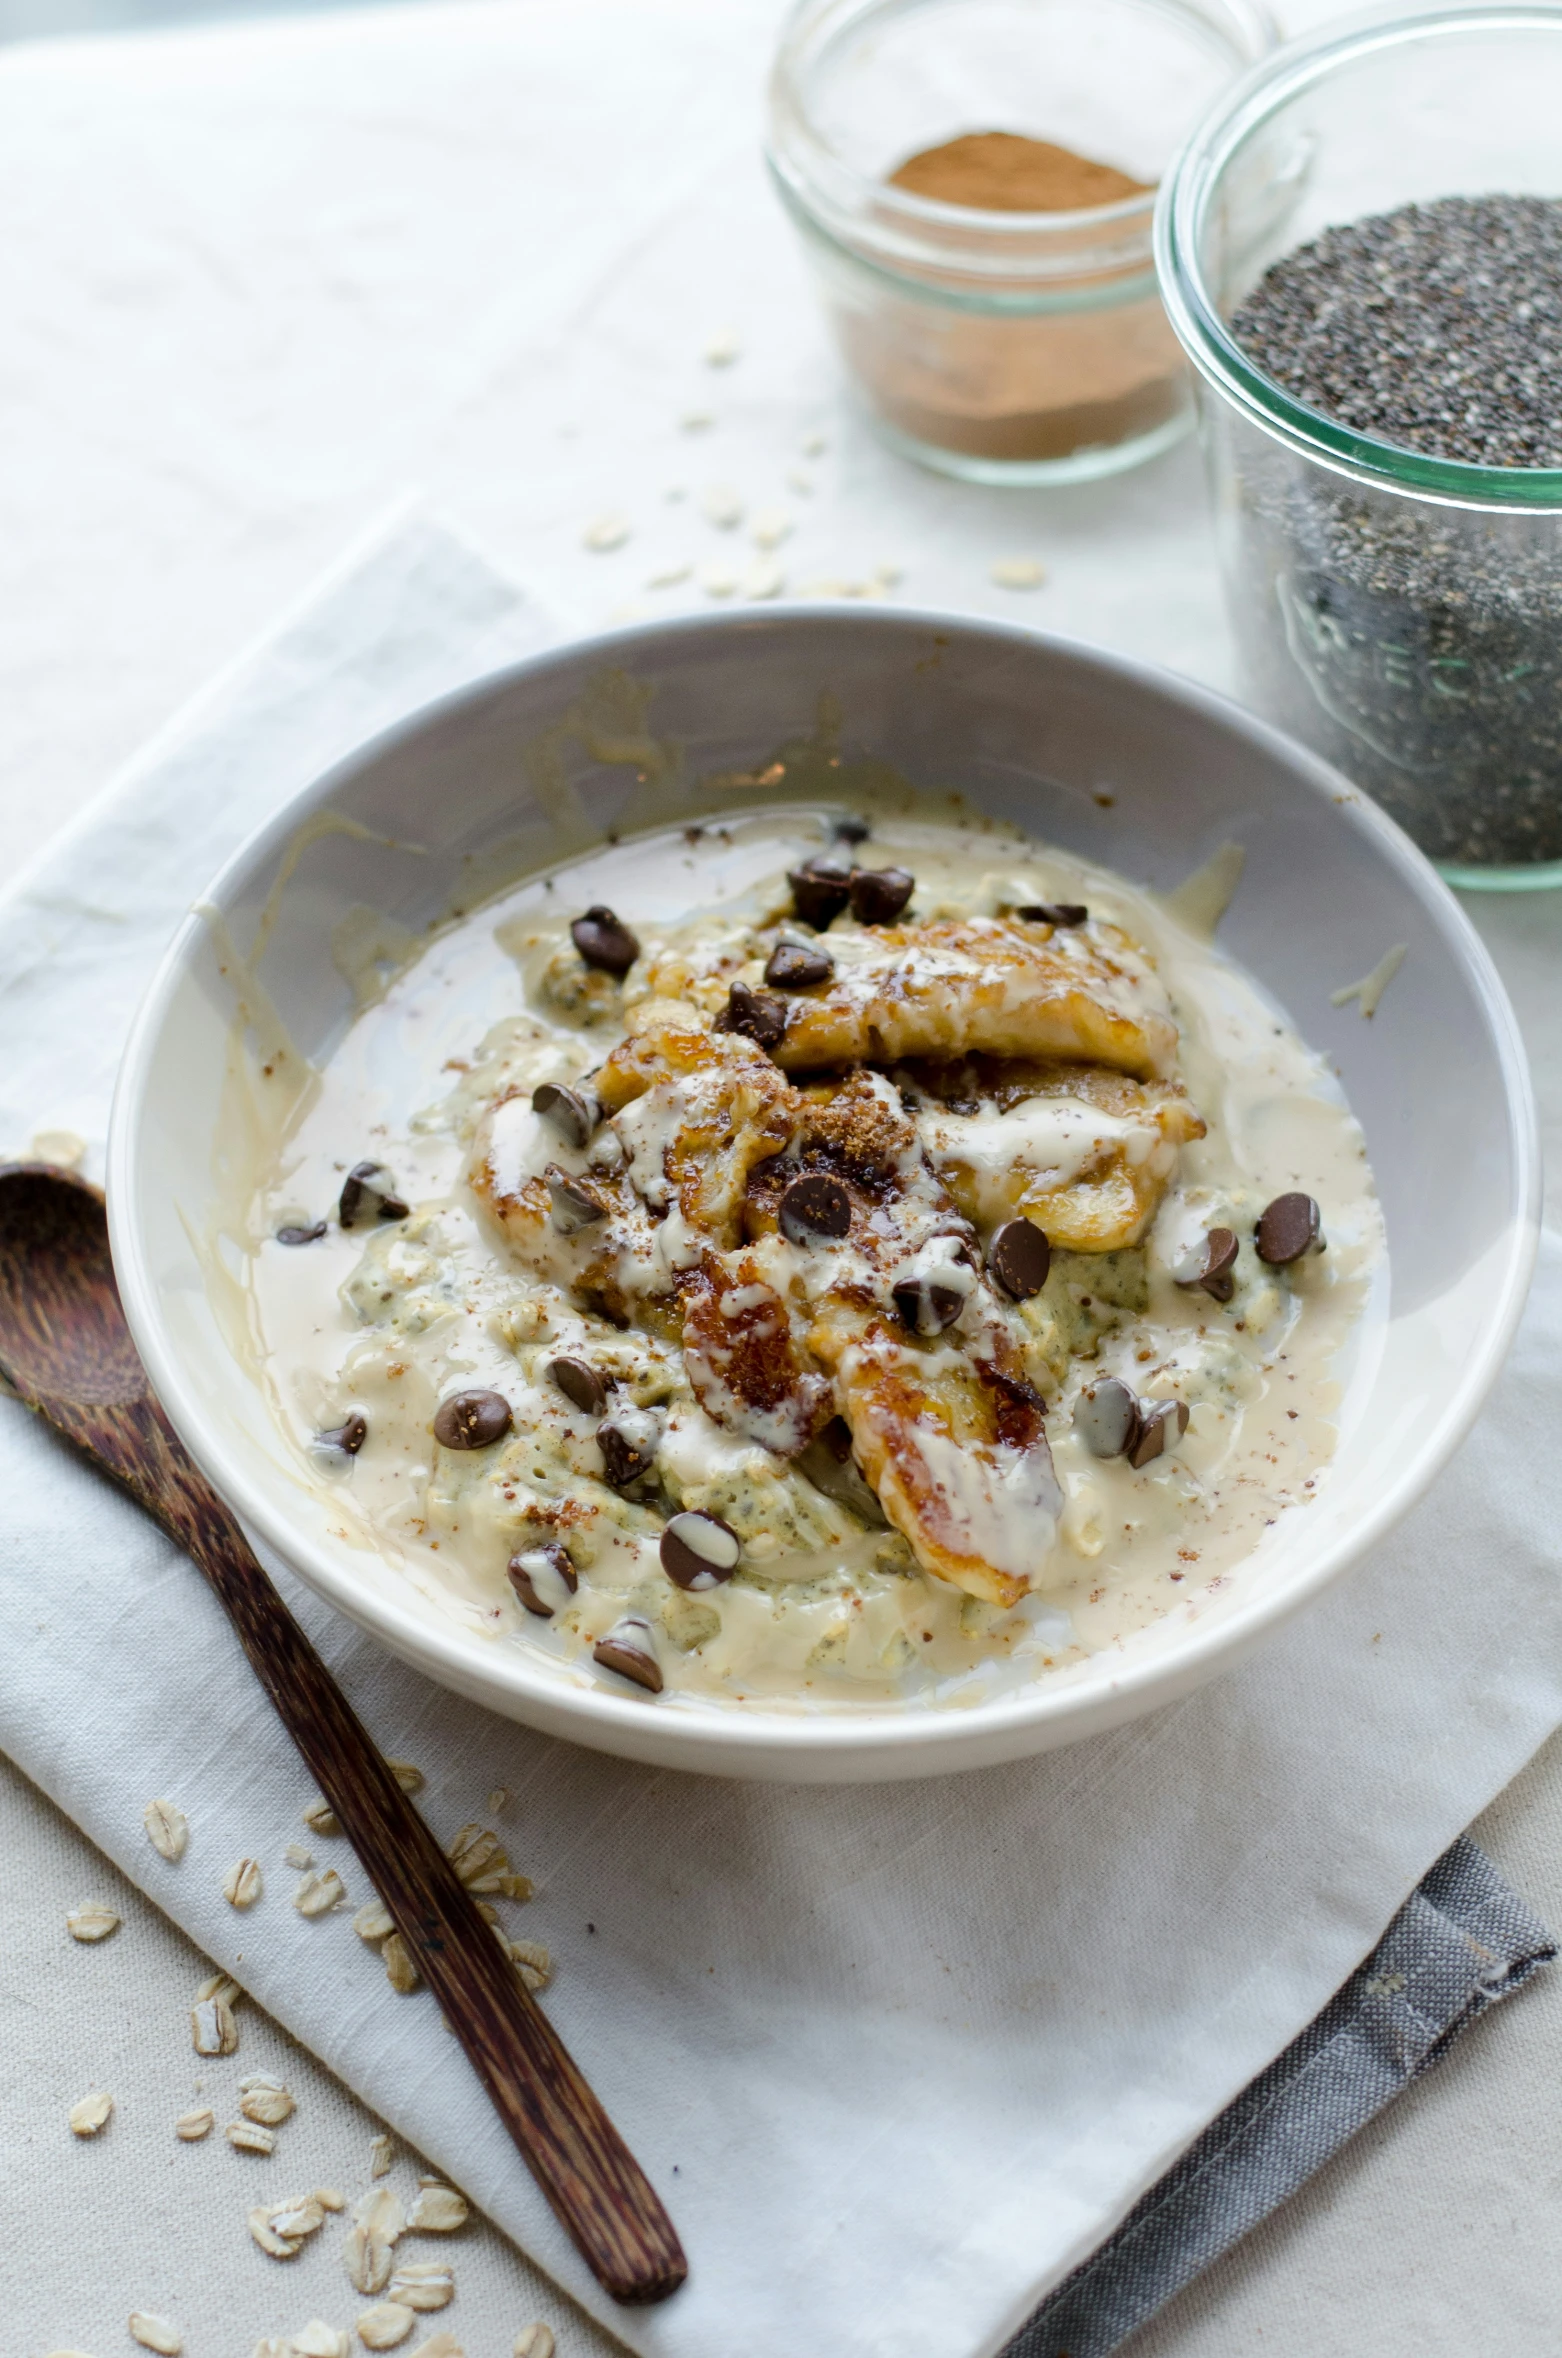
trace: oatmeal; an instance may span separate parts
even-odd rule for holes
[[[1186,918],[1110,874],[981,824],[791,811],[604,848],[438,931],[357,1019],[310,1093],[250,1210],[252,1322],[271,1399],[313,1482],[329,1485],[347,1523],[465,1626],[658,1709],[700,1698],[814,1709],[966,1700],[1059,1671],[1204,1594],[1310,1498],[1332,1451],[1343,1376],[1381,1260],[1381,1228],[1360,1134],[1323,1064]]]

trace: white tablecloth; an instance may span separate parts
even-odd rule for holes
[[[699,601],[697,585],[648,591],[654,572],[737,556],[698,510],[701,490],[719,482],[797,519],[781,557],[796,586],[897,563],[917,600],[1014,613],[987,576],[994,558],[1034,553],[1051,572],[1024,612],[1222,680],[1227,659],[1192,450],[1114,486],[1053,495],[975,492],[919,476],[883,456],[842,415],[800,270],[754,161],[756,91],[774,11],[751,0],[590,0],[566,13],[531,4],[414,11],[125,46],[12,55],[0,69],[0,264],[10,356],[1,378],[0,860],[10,867],[349,536],[413,484],[432,491],[575,622]],[[1439,2205],[1436,2137],[1390,2120],[1369,2232],[1346,2233],[1308,2202],[1246,2255],[1147,2337],[1166,2356],[1267,2343],[1303,2354],[1463,2350],[1479,2315],[1485,2351],[1543,2347],[1541,2276],[1493,2279],[1478,2223],[1542,2217],[1530,2189],[1555,2177],[1532,2056],[1545,1998],[1483,2032],[1447,2082],[1417,2103],[1458,2144],[1458,2199]],[[131,1907],[134,1954],[93,1985],[91,2042],[82,2040],[81,1979],[59,1971],[59,1893],[80,1898],[89,1868],[60,1824],[7,1780],[13,1910],[0,1918],[6,2117],[23,2124],[25,2229],[0,2248],[9,2337],[28,2351],[111,2329],[46,2301],[54,2240],[79,2201],[81,2158],[58,2126],[83,2069],[187,2099],[189,1962],[142,1902]],[[91,2320],[124,2315],[147,2241],[188,2240],[194,2280],[231,2236],[242,2182],[180,2170],[133,2172],[68,2269]],[[1552,1145],[1562,1119],[1553,993],[1557,915],[1541,898],[1476,910],[1530,1019]],[[461,2328],[478,2358],[540,2305],[519,2264],[486,2243],[462,2254]],[[362,2180],[351,2110],[293,2058],[324,2175]],[[609,556],[582,547],[585,524],[618,509],[633,531]],[[1468,2144],[1500,2120],[1506,2151],[1470,2180]],[[702,359],[710,335],[731,323],[744,355],[720,373]],[[1515,1840],[1557,1811],[1555,1780],[1536,1782]],[[234,2314],[232,2348],[298,2318]],[[1449,2249],[1448,2215],[1477,2223],[1466,2252]],[[1371,2185],[1370,2153],[1334,2174]],[[577,2321],[568,2348],[607,2347]]]

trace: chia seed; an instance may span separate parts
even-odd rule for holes
[[[1239,494],[1234,615],[1260,701],[1369,790],[1433,857],[1457,866],[1517,865],[1562,859],[1562,503],[1553,511],[1446,505],[1356,482],[1229,421]],[[1232,317],[1232,332],[1258,366],[1295,399],[1347,428],[1430,458],[1501,468],[1562,467],[1562,200],[1499,196],[1445,199],[1331,229],[1275,264]]]

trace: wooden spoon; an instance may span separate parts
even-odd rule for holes
[[[598,2281],[621,2303],[659,2302],[683,2284],[688,2264],[662,2204],[436,1842],[245,1541],[236,1522],[192,1463],[154,1398],[125,1321],[111,1265],[103,1200],[97,1189],[52,1165],[0,1165],[0,1372],[21,1399],[118,1480],[199,1565],[236,1628],[244,1650],[542,2191]]]

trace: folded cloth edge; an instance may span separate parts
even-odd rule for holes
[[[1415,2080],[1437,2064],[1468,2028],[1557,1955],[1554,1938],[1505,1882],[1483,1851],[1465,1835],[1434,1864],[1368,1956],[1319,2015],[1189,2147],[1098,2249],[1055,2289],[1003,2351],[1002,2358],[1107,2358],[1179,2292],[1284,2202]]]

